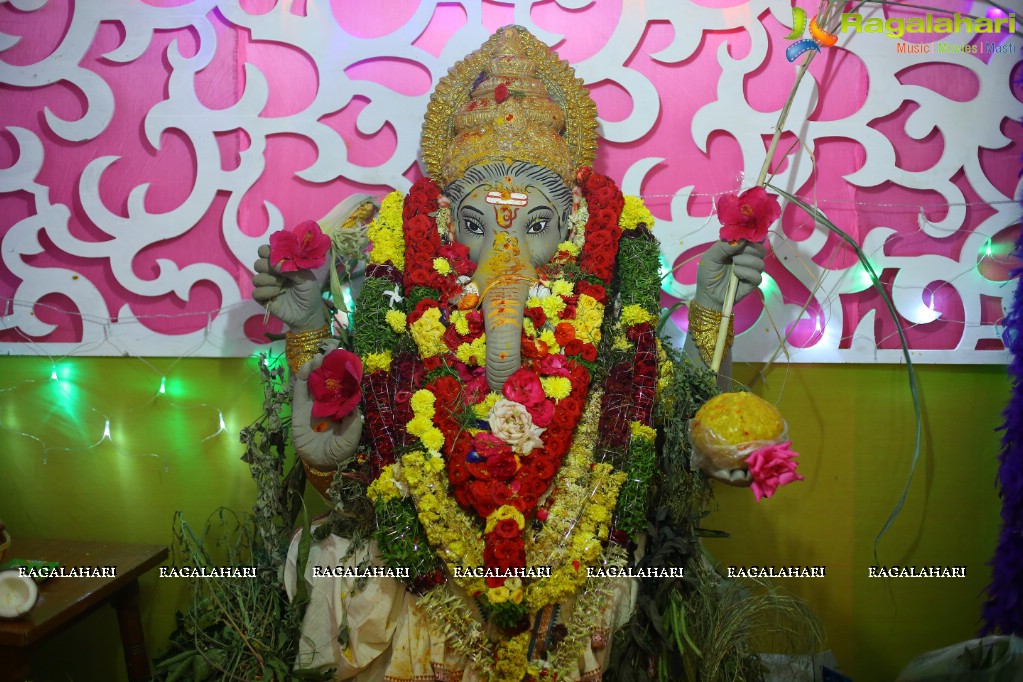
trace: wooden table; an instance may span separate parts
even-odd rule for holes
[[[16,538],[7,558],[55,561],[67,569],[78,567],[116,567],[116,577],[52,577],[40,584],[39,601],[25,618],[14,621],[0,621],[0,682],[22,682],[28,678],[30,651],[37,644],[108,602],[116,609],[129,679],[133,682],[141,682],[149,678],[150,674],[138,604],[139,590],[137,578],[169,557],[165,546]]]

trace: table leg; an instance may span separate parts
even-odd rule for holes
[[[143,682],[150,678],[149,662],[145,647],[144,637],[139,609],[139,589],[137,580],[133,580],[112,597],[112,606],[116,608],[129,682]]]
[[[29,650],[27,648],[9,647],[0,647],[0,682],[23,682],[28,679],[30,662]]]

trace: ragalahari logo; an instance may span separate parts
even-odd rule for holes
[[[812,19],[807,28],[806,13],[802,8],[792,7],[793,30],[786,36],[786,40],[796,40],[786,48],[786,57],[789,62],[793,62],[806,52],[811,51],[820,52],[820,47],[832,47],[837,41],[837,36],[824,30],[818,23],[816,14]],[[810,38],[800,38],[808,28]]]

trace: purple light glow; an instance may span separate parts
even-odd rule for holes
[[[1009,17],[1003,10],[993,7],[988,9],[986,13],[986,17],[990,19],[1003,19]]]

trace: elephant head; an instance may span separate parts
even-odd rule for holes
[[[474,281],[481,295],[487,342],[486,377],[491,390],[500,391],[505,380],[521,366],[521,336],[525,305],[530,289],[537,281],[536,270],[551,260],[566,236],[573,195],[559,175],[540,166],[523,162],[487,164],[473,167],[444,190],[451,204],[456,240],[467,247],[471,258],[477,265]]]

